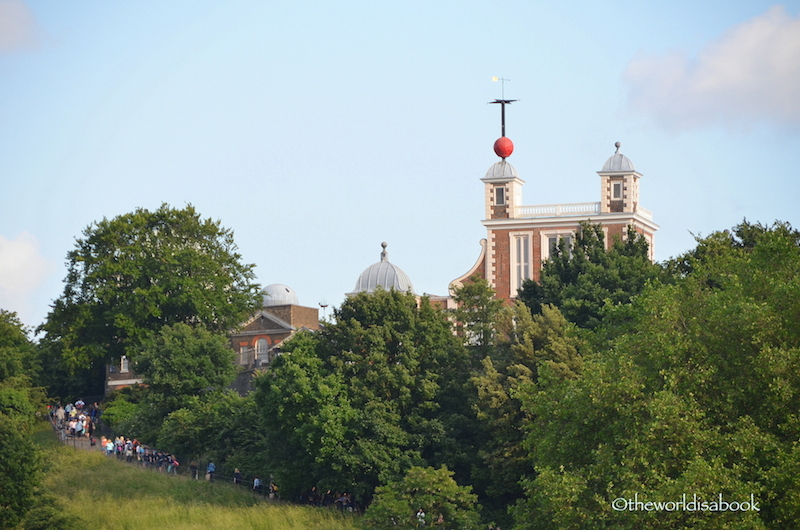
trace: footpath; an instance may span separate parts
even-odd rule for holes
[[[74,436],[69,433],[65,426],[59,428],[55,421],[51,419],[51,424],[62,445],[69,446],[86,451],[93,451],[105,453],[101,443],[101,438],[106,439],[112,435],[109,431],[103,436],[92,436],[78,435]],[[238,482],[233,481],[233,476],[224,476],[216,472],[212,482],[231,482],[249,490],[255,495],[265,500],[276,501],[280,498],[275,494],[270,495],[262,483],[262,487],[256,490],[252,481],[247,481],[240,478]],[[203,480],[205,466],[198,470],[199,476],[192,477],[188,467],[179,466],[172,469],[168,475],[182,476],[188,479]],[[157,471],[162,467],[155,465],[142,465],[142,462],[134,457],[133,461],[126,461],[126,458],[109,454],[109,458],[115,458],[119,461]],[[100,428],[97,433],[107,430]]]

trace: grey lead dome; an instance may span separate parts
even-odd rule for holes
[[[635,171],[635,167],[630,159],[620,153],[619,150],[621,145],[619,141],[615,143],[616,150],[615,154],[608,158],[600,172],[631,172]]]
[[[387,243],[380,244],[383,248],[380,261],[372,265],[363,271],[359,277],[353,292],[347,294],[352,295],[361,292],[374,292],[379,286],[385,290],[394,289],[401,292],[408,292],[415,293],[411,281],[404,271],[388,261],[388,254],[386,250]]]

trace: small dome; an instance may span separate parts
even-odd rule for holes
[[[518,176],[517,170],[508,162],[504,159],[492,165],[487,172],[485,178],[517,178]]]
[[[387,245],[385,242],[381,244],[384,250],[381,253],[381,260],[372,265],[362,272],[358,279],[355,287],[351,295],[361,292],[374,292],[379,286],[385,290],[394,289],[401,292],[414,292],[412,283],[407,275],[398,267],[392,264],[388,260],[388,255],[385,249]]]
[[[263,296],[263,307],[279,306],[284,305],[299,305],[298,298],[294,290],[287,286],[282,284],[273,284],[264,288],[262,292]]]
[[[631,160],[625,156],[618,152],[621,145],[619,141],[615,143],[616,150],[615,154],[608,158],[603,167],[602,172],[632,172],[636,170]]]

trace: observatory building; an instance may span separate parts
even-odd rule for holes
[[[264,288],[262,307],[242,326],[241,330],[230,336],[231,345],[238,354],[238,365],[248,368],[255,368],[268,365],[276,353],[276,347],[300,329],[319,330],[318,308],[300,306],[295,290],[283,284],[273,284]]]
[[[538,281],[541,267],[562,239],[569,244],[583,221],[602,226],[607,247],[611,246],[616,238],[624,240],[630,225],[647,240],[652,261],[655,233],[659,227],[653,221],[653,213],[641,206],[639,195],[641,173],[637,172],[632,161],[620,152],[620,142],[615,143],[616,150],[596,173],[599,177],[599,198],[597,202],[524,206],[522,195],[524,182],[507,158],[513,153],[513,143],[505,135],[505,126],[503,122],[503,134],[494,144],[495,152],[500,159],[491,166],[481,180],[484,184],[485,217],[482,221],[488,235],[480,241],[481,249],[477,262],[464,274],[450,283],[449,293],[475,275],[486,279],[495,291],[497,297],[510,301],[516,298],[518,290],[526,279]],[[495,100],[504,106],[513,100]]]

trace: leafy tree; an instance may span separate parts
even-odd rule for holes
[[[299,334],[286,345],[284,352],[256,382],[255,398],[265,423],[269,446],[266,455],[278,480],[290,491],[315,485],[328,489],[353,492],[362,500],[369,500],[376,485],[400,478],[411,466],[452,462],[461,465],[470,460],[462,439],[470,439],[468,403],[465,394],[467,379],[466,354],[443,312],[432,307],[427,299],[418,300],[408,293],[380,290],[374,293],[361,293],[347,300],[335,312],[336,322],[327,326],[317,334]]]
[[[41,410],[44,398],[42,390],[31,386],[28,367],[33,350],[24,327],[13,312],[0,311],[0,528],[14,528],[33,504],[35,491],[41,480],[41,455],[29,437],[37,412]]]
[[[364,521],[367,528],[409,530],[422,527],[457,529],[476,529],[479,517],[479,508],[476,497],[469,486],[459,486],[453,478],[453,473],[443,466],[438,469],[417,467],[411,467],[402,479],[377,488],[375,499],[365,513]],[[424,513],[424,518],[418,518],[416,514],[421,508]]]
[[[748,244],[719,244],[731,235],[717,232],[702,242],[705,250],[690,259],[691,269],[673,285],[652,286],[622,311],[634,320],[629,333],[616,337],[610,348],[586,359],[580,378],[559,380],[545,367],[537,387],[530,386],[524,395],[527,413],[527,446],[538,474],[525,481],[526,499],[515,508],[518,528],[791,528],[800,526],[800,493],[795,474],[800,468],[798,406],[800,395],[800,332],[796,324],[800,308],[800,247],[795,233],[782,223],[768,229],[746,230]],[[744,513],[697,513],[678,511],[653,514],[614,511],[611,502],[618,497],[663,501],[678,500],[684,492],[705,499],[749,500],[753,494],[761,510]]]
[[[104,404],[103,411],[103,421],[107,426],[116,431],[131,434],[127,424],[131,422],[137,415],[139,408],[136,403],[128,399],[126,395],[116,394]]]
[[[51,352],[61,357],[65,366],[74,369],[99,360],[103,362],[126,355],[134,357],[144,340],[166,326],[182,323],[193,326],[202,325],[211,332],[226,333],[237,326],[258,302],[258,286],[253,283],[253,265],[242,265],[231,231],[222,227],[219,222],[201,218],[191,205],[177,210],[165,204],[155,211],[143,209],[108,220],[104,219],[87,227],[68,256],[68,270],[63,294],[58,298],[41,329],[46,333],[44,342],[52,345]]]
[[[533,468],[523,445],[524,435],[523,427],[530,419],[522,407],[519,395],[529,386],[538,383],[540,371],[545,367],[559,379],[572,379],[578,377],[582,369],[581,341],[577,338],[574,325],[566,321],[557,308],[548,305],[543,307],[540,314],[532,315],[527,307],[519,301],[511,309],[512,319],[500,326],[501,346],[505,353],[497,356],[484,358],[481,369],[473,376],[472,381],[477,391],[476,411],[483,434],[479,453],[481,464],[480,482],[486,484],[484,506],[492,512],[493,519],[507,527],[506,508],[524,495],[519,483],[522,478],[533,474]]]
[[[457,304],[457,308],[452,311],[453,318],[457,324],[457,329],[464,339],[466,344],[472,348],[477,359],[482,359],[492,351],[492,347],[495,343],[497,324],[504,310],[504,302],[495,298],[495,293],[486,279],[476,276],[471,278],[453,293],[453,299]]]
[[[39,369],[34,345],[30,341],[27,330],[18,317],[16,313],[0,309],[0,381],[16,376],[23,375],[34,377]]]
[[[255,402],[251,395],[242,397],[230,390],[225,390],[193,398],[187,407],[174,411],[166,418],[159,434],[158,447],[182,456],[186,459],[211,460],[217,464],[218,469],[227,469],[232,473],[233,469],[238,468],[246,475],[268,476],[269,469],[264,460],[262,453],[267,444]]]
[[[26,419],[0,412],[0,475],[0,528],[13,528],[33,504],[35,491],[41,480],[41,456],[28,436],[29,430]]]
[[[104,417],[116,430],[138,438],[146,443],[155,443],[157,439],[163,438],[160,431],[165,418],[173,412],[190,407],[194,407],[205,399],[212,400],[221,395],[225,388],[236,378],[235,352],[229,347],[227,337],[207,331],[203,326],[194,327],[180,323],[171,326],[164,326],[157,335],[144,339],[140,350],[134,357],[135,371],[143,378],[143,384],[118,392],[105,408]]]
[[[661,266],[649,260],[648,245],[644,237],[629,225],[625,241],[615,240],[607,251],[602,226],[583,222],[570,247],[563,240],[542,267],[539,284],[530,279],[525,281],[518,297],[529,306],[534,314],[540,312],[543,305],[550,304],[557,306],[568,320],[583,328],[594,329],[602,323],[605,306],[629,303],[632,297],[640,293],[649,281],[665,281],[666,277]]]
[[[789,223],[777,221],[770,226],[766,226],[759,223],[751,223],[746,220],[729,230],[717,231],[704,238],[696,235],[695,239],[697,244],[695,248],[667,262],[666,266],[674,275],[683,276],[691,274],[703,263],[717,256],[727,254],[732,249],[745,249],[752,250],[758,241],[762,239],[768,233],[777,234],[789,241],[794,241],[800,245],[800,231],[793,229]]]
[[[231,349],[225,336],[213,333],[202,326],[192,327],[181,322],[171,326],[164,326],[157,335],[142,340],[142,350],[134,355],[136,372],[141,375],[146,386],[148,400],[162,410],[171,411],[184,407],[193,396],[222,389],[229,385],[236,377],[235,352]]]

